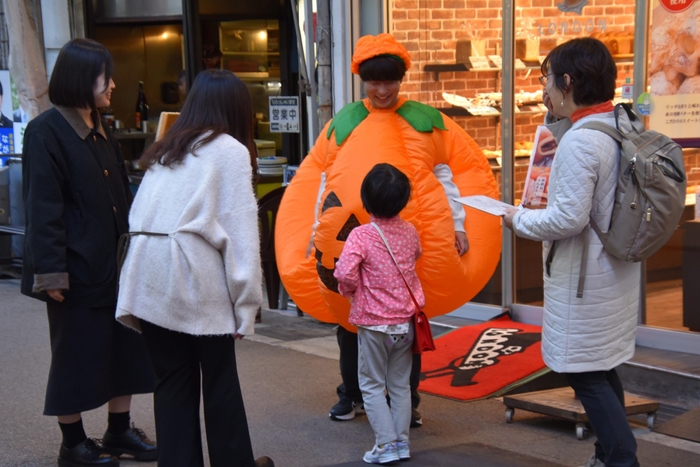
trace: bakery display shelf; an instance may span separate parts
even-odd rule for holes
[[[478,68],[470,68],[469,64],[463,63],[457,63],[453,64],[428,64],[424,66],[424,71],[434,73],[435,81],[439,81],[439,74],[445,72],[498,72],[502,71],[502,67]],[[525,62],[526,67],[520,67],[515,69],[522,71],[540,68],[540,64],[535,62]]]
[[[500,117],[500,114],[476,115],[469,113],[467,109],[462,107],[454,106],[452,107],[441,107],[437,109],[446,115],[452,117],[485,117],[489,118],[494,117]],[[521,111],[515,112],[515,116],[524,115],[529,115],[544,114],[544,111],[531,111]]]

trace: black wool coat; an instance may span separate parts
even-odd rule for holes
[[[125,165],[118,142],[103,122],[102,128],[91,131],[75,109],[58,107],[45,112],[30,122],[25,131],[23,150],[23,193],[26,217],[26,228],[21,293],[45,301],[51,300],[45,290],[64,289],[64,305],[80,307],[102,307],[115,306],[117,278],[116,253],[119,235],[128,232],[128,211],[132,200]]]

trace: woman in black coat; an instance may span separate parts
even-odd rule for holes
[[[106,48],[93,40],[75,39],[65,45],[58,56],[49,86],[49,97],[55,108],[45,112],[27,125],[23,150],[23,191],[26,214],[26,232],[22,284],[22,293],[46,302],[48,315],[52,355],[43,414],[57,417],[63,436],[58,459],[59,467],[91,465],[119,466],[118,456],[127,454],[139,460],[149,461],[157,458],[156,445],[141,431],[130,424],[131,394],[153,392],[154,373],[141,336],[115,322],[117,274],[116,253],[119,236],[128,231],[128,210],[132,198],[119,145],[107,126],[101,122],[97,109],[109,106],[114,83],[111,78],[114,62]],[[81,412],[98,408],[108,403],[108,426],[101,443],[87,438],[82,423]]]

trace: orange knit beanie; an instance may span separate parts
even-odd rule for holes
[[[357,42],[352,59],[351,68],[352,73],[359,75],[360,64],[369,59],[382,55],[389,55],[394,56],[402,60],[407,70],[410,66],[411,62],[409,54],[405,47],[398,42],[393,36],[387,33],[382,33],[375,36],[369,35],[361,37]]]

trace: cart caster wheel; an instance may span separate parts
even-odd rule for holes
[[[512,423],[514,415],[514,409],[509,407],[508,407],[505,412],[505,419],[506,423]]]
[[[647,425],[649,429],[653,429],[654,427],[656,416],[656,414],[654,413],[649,413],[647,416]]]
[[[576,427],[576,436],[578,440],[583,440],[585,437],[587,433],[586,427],[585,426],[581,424],[577,424]]]

